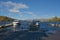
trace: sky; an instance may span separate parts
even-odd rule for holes
[[[13,18],[22,20],[26,19],[30,19],[43,18],[47,18],[54,17],[55,16],[60,17],[60,0],[0,0],[0,16],[7,16]]]

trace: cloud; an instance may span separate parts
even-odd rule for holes
[[[16,9],[11,9],[8,11],[15,13],[19,13],[20,11]]]
[[[10,1],[6,1],[8,2],[0,2],[0,6],[4,6],[4,7],[9,9],[10,12],[15,12],[13,13],[18,12],[19,12],[21,8],[22,9],[29,8],[26,4],[18,3]]]
[[[0,2],[2,5],[9,6],[14,6],[15,9],[15,7],[18,8],[30,8],[26,5],[21,3],[17,3],[10,1],[6,2]]]
[[[33,12],[26,12],[29,14],[33,16],[35,16],[37,15]]]
[[[28,15],[29,14],[31,16],[35,17],[37,15],[33,12],[21,12],[21,9],[28,9],[29,8],[26,4],[13,2],[12,1],[2,2],[1,0],[0,5],[0,9],[1,7],[0,11],[2,8],[3,13],[5,10],[9,12],[9,15],[14,15],[10,13],[19,13],[18,17],[19,16],[22,17],[26,15],[24,14]]]

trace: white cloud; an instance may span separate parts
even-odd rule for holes
[[[20,11],[16,9],[11,9],[8,11],[15,13],[19,13]]]
[[[29,12],[27,13],[33,15],[35,13],[31,12]]]
[[[20,8],[28,8],[28,6],[24,4],[17,4],[16,3],[15,8],[19,9]]]
[[[27,13],[33,16],[35,16],[37,15],[33,12],[29,12]]]
[[[13,13],[18,12],[19,12],[21,8],[22,9],[29,8],[27,5],[20,3],[18,3],[9,1],[7,2],[0,2],[0,6],[5,6],[5,8],[8,8],[10,12],[15,12]]]
[[[26,16],[28,14],[34,17],[37,15],[33,12],[22,12],[19,10],[24,9],[30,8],[25,4],[19,3],[9,1],[7,2],[2,2],[1,0],[0,5],[0,7],[4,7],[2,8],[4,12],[4,9],[9,12],[9,16],[11,12],[12,13],[18,13],[22,14],[18,16],[22,16],[20,17],[25,16],[24,13],[26,13]],[[12,14],[11,13],[11,15],[12,15]]]
[[[2,5],[9,6],[13,6],[17,8],[30,8],[26,5],[21,3],[17,3],[9,1],[7,2],[0,2]]]

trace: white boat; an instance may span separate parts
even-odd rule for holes
[[[37,21],[35,25],[37,25],[38,27],[39,23]]]
[[[20,24],[20,22],[16,20],[15,21],[14,20],[12,24],[14,25],[12,26],[16,26]]]
[[[20,22],[18,21],[13,21],[12,25],[13,23],[13,31],[18,31],[19,25],[20,27]]]

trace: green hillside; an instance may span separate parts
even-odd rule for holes
[[[52,22],[60,22],[60,18],[56,16],[54,17],[48,21]]]
[[[15,19],[8,17],[4,16],[0,16],[0,21],[13,21]]]

